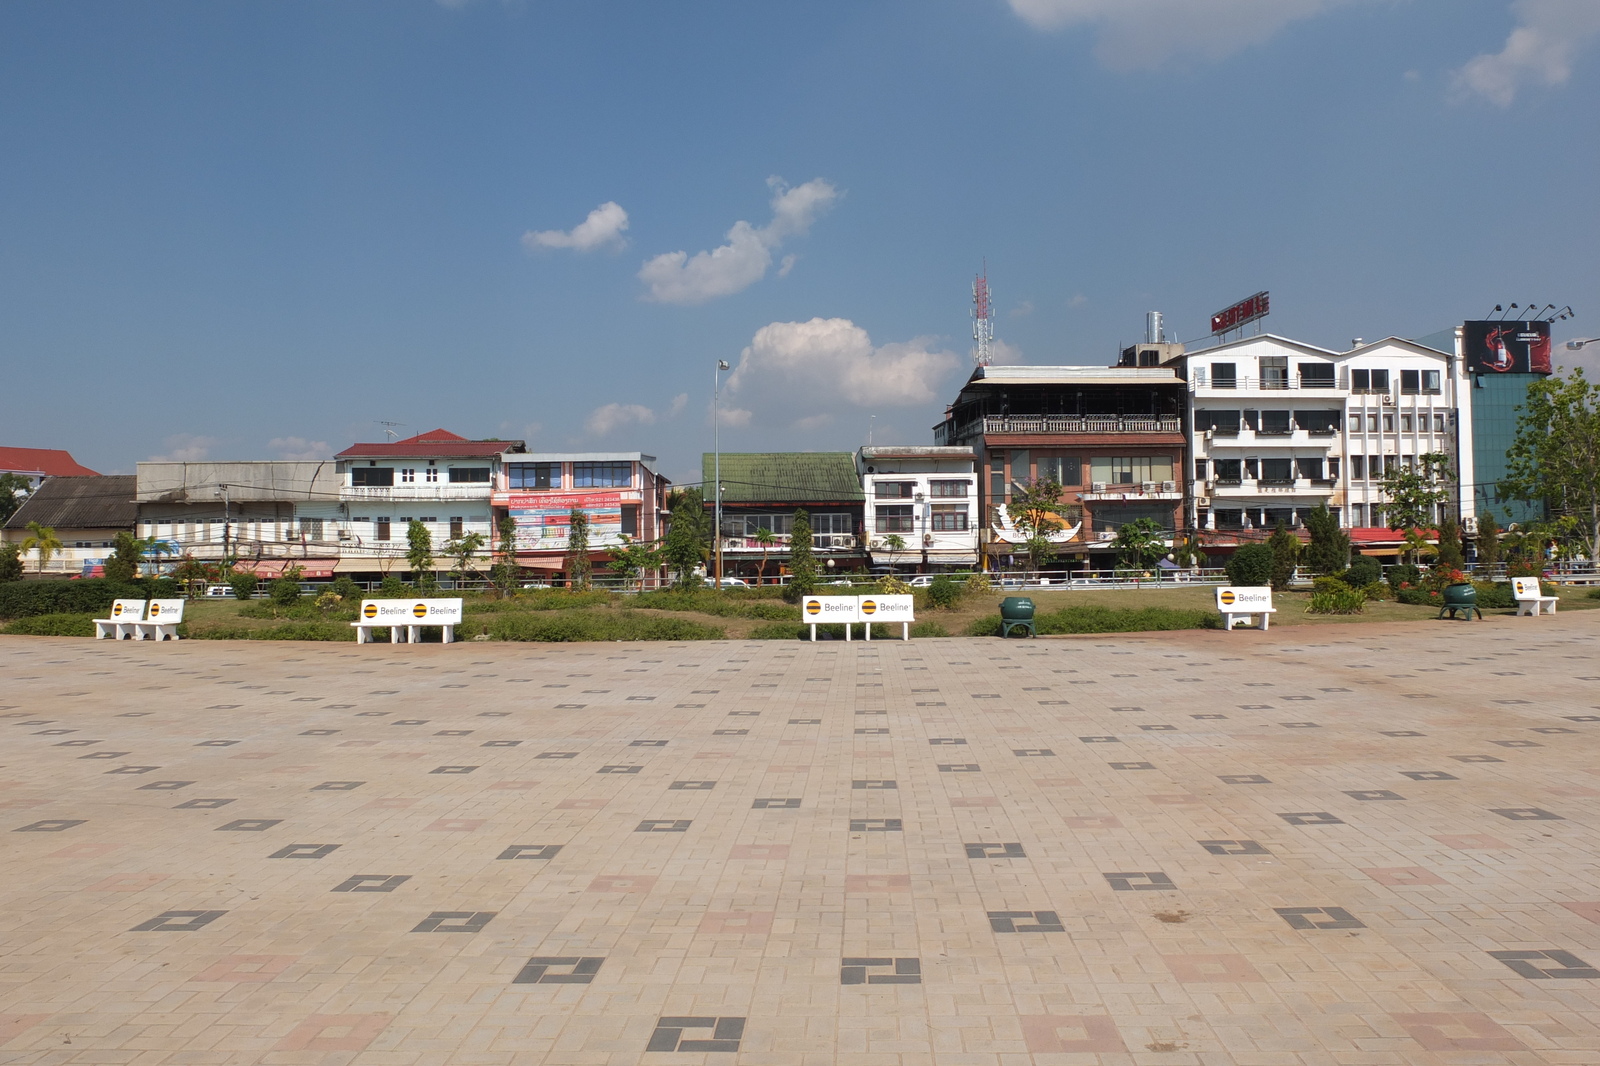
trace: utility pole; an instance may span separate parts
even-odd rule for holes
[[[730,368],[726,361],[718,360],[714,372],[713,417],[714,443],[714,476],[713,481],[714,501],[714,517],[715,569],[714,588],[720,591],[722,587],[723,546],[721,512],[722,500],[722,486],[720,478],[720,455],[718,410],[720,387],[720,373]]]
[[[231,515],[228,491],[230,485],[223,483],[218,486],[223,499],[224,505],[223,550],[223,563],[224,571],[231,569],[230,557],[230,525]]]

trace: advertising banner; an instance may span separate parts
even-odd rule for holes
[[[864,622],[897,623],[914,621],[914,597],[910,595],[869,595],[859,597],[860,620]]]
[[[858,596],[806,596],[802,602],[802,622],[814,624],[831,623],[853,623],[862,621]]]
[[[1518,373],[1549,374],[1553,373],[1550,323],[1543,321],[1466,321],[1462,340],[1467,371],[1475,373]]]
[[[506,506],[515,526],[515,546],[518,551],[564,551],[569,541],[571,512],[576,508],[582,511],[589,520],[589,545],[592,550],[619,545],[622,532],[622,494],[615,492],[591,493],[510,493],[506,499]]]
[[[360,613],[363,620],[372,623],[393,626],[460,625],[463,613],[463,599],[389,599],[363,601]]]
[[[1218,611],[1237,613],[1246,613],[1272,610],[1272,591],[1269,586],[1261,587],[1223,587],[1217,589],[1216,595]]]

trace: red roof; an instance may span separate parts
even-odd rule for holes
[[[357,443],[338,453],[334,458],[427,457],[488,457],[507,452],[521,452],[526,450],[525,442],[520,440],[471,440],[441,428],[403,439],[389,442]]]
[[[0,471],[5,471],[37,476],[99,476],[97,472],[78,464],[66,450],[44,449],[0,446]]]

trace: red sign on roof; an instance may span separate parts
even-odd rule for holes
[[[1261,291],[1213,315],[1211,319],[1211,328],[1213,335],[1223,334],[1266,316],[1270,310],[1270,300],[1268,291]]]

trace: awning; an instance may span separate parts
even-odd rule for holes
[[[251,573],[262,579],[269,580],[284,576],[286,570],[297,566],[301,568],[300,577],[304,579],[323,578],[331,578],[340,560],[334,559],[266,559],[258,561],[241,561],[235,564],[234,570],[238,572]]]

